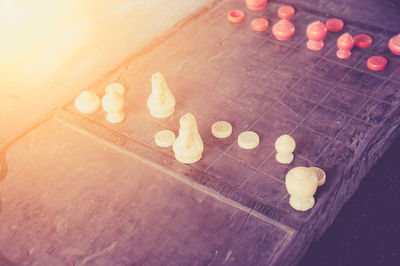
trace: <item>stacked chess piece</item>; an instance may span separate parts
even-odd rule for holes
[[[105,90],[106,92],[102,99],[102,103],[103,109],[107,112],[106,119],[108,122],[113,123],[118,123],[124,120],[125,117],[125,113],[123,112],[124,104],[124,95],[125,91],[123,86],[118,83],[115,83],[108,85]]]

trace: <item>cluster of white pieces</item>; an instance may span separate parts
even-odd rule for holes
[[[308,210],[314,206],[315,200],[313,196],[315,194],[317,187],[323,185],[326,179],[326,174],[321,168],[315,167],[294,167],[287,173],[285,182],[287,190],[290,195],[289,203],[295,210],[304,211]],[[296,147],[295,140],[289,135],[285,134],[277,138],[275,143],[276,155],[276,159],[279,163],[286,164],[290,164],[294,158],[293,153]]]
[[[179,136],[175,140],[175,134],[169,130],[158,131],[155,137],[156,144],[162,147],[168,147],[172,145],[175,157],[179,161],[186,164],[195,163],[201,159],[204,147],[202,140],[199,133],[195,117],[190,112],[180,118]],[[290,195],[289,203],[295,209],[301,211],[305,211],[313,207],[315,202],[314,195],[318,186],[322,185],[325,181],[326,175],[322,169],[315,167],[296,167],[288,171],[285,182],[287,190]],[[170,91],[162,74],[157,72],[153,74],[151,79],[152,87],[152,92],[147,101],[147,105],[152,116],[159,118],[164,118],[169,116],[175,112],[175,99]],[[105,90],[106,92],[102,100],[103,109],[107,112],[106,118],[108,122],[115,123],[121,122],[125,116],[123,111],[124,103],[124,87],[118,83],[108,84]],[[275,142],[276,156],[276,160],[283,164],[288,164],[292,162],[294,157],[293,154],[296,144],[293,138],[286,134],[279,137]],[[96,111],[100,104],[100,98],[95,94],[88,91],[83,91],[75,100],[75,105],[78,110],[83,113],[92,113]],[[238,141],[239,146],[245,149],[252,149],[258,146],[259,140],[257,133],[246,131],[239,134]],[[212,125],[212,134],[217,138],[225,138],[231,135],[232,131],[232,127],[227,121],[218,121]]]
[[[194,116],[189,112],[180,118],[180,127],[178,136],[175,140],[175,134],[169,130],[164,130],[160,131],[155,134],[155,141],[158,146],[163,147],[168,147],[172,145],[175,156],[176,159],[181,162],[187,164],[195,163],[202,158],[202,153],[204,148],[202,140],[198,131],[196,120]],[[172,93],[168,87],[164,77],[161,73],[157,72],[151,76],[152,92],[147,100],[147,106],[152,116],[158,118],[165,118],[173,114],[175,110],[175,99]]]
[[[180,122],[179,135],[175,140],[175,135],[172,131],[168,130],[164,130],[158,131],[155,135],[155,141],[158,146],[163,147],[168,147],[172,145],[175,157],[178,161],[187,164],[195,163],[201,159],[204,147],[201,137],[199,133],[195,117],[190,113],[188,113],[180,118]]]
[[[116,123],[120,122],[124,120],[125,115],[123,111],[124,103],[124,95],[125,91],[123,85],[118,83],[114,83],[108,85],[105,90],[105,94],[102,99],[101,102],[103,108],[107,113],[106,120],[111,123]],[[82,91],[75,99],[74,104],[77,110],[82,113],[89,114],[93,113],[99,108],[100,104],[100,100],[99,96],[92,92],[88,91]]]

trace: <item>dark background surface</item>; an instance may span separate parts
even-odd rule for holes
[[[300,263],[301,266],[316,265],[400,265],[400,152],[400,137],[391,147],[378,162],[363,181],[355,194],[343,208],[333,223],[322,237],[312,244],[310,248]],[[287,2],[294,5],[298,4],[311,9],[316,9],[343,18],[383,28],[400,34],[400,0],[365,0],[361,1],[347,0],[338,0],[334,1],[320,0],[313,1],[291,0]]]
[[[400,0],[336,0],[332,1],[326,0],[293,0],[281,1],[278,2],[285,2],[295,5],[301,5],[305,7],[338,16],[339,18],[357,21],[364,24],[376,26],[399,33],[400,33]]]
[[[349,202],[345,204],[343,208],[332,224],[321,238],[312,244],[300,263],[301,266],[318,265],[400,265],[400,160],[399,156],[400,146],[400,138],[398,138],[384,155],[380,159],[367,176],[361,183],[360,186]]]

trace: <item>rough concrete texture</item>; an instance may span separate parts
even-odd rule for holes
[[[1,183],[0,248],[3,257],[18,265],[170,265],[177,264],[183,265],[218,265],[222,262],[249,263],[261,260],[269,263],[273,251],[290,235],[286,229],[256,217],[247,209],[240,210],[231,204],[199,191],[167,174],[121,152],[105,143],[83,135],[56,121],[51,120],[30,133],[8,151],[7,161],[10,166],[7,178]],[[250,256],[241,256],[246,251]]]
[[[58,111],[54,117],[10,146],[6,159],[9,171],[0,185],[2,205],[0,250],[5,260],[23,264],[102,264],[129,265],[133,263],[155,265],[197,264],[266,265],[291,265],[298,261],[313,239],[324,232],[348,198],[354,193],[365,174],[399,133],[400,115],[399,87],[400,59],[388,51],[386,44],[393,32],[359,23],[346,22],[345,30],[352,34],[367,33],[374,37],[374,45],[367,49],[353,48],[351,60],[343,61],[335,58],[336,40],[340,33],[329,33],[323,50],[314,53],[305,49],[305,29],[312,20],[325,20],[332,15],[298,6],[292,21],[296,27],[296,34],[284,43],[276,40],[269,31],[256,33],[249,28],[252,17],[267,16],[272,24],[278,20],[276,12],[281,3],[271,2],[265,10],[249,13],[243,23],[234,26],[226,20],[226,11],[236,8],[245,9],[244,1],[239,0],[223,2],[188,24],[149,52],[131,60],[93,90],[102,96],[107,83],[120,82],[126,87],[126,120],[118,125],[105,122],[105,112],[100,110],[90,115],[80,115],[70,103]],[[205,148],[202,160],[192,165],[185,165],[176,161],[171,150],[157,147],[153,138],[156,131],[169,128],[177,133],[180,115],[191,111],[196,117]],[[327,173],[327,183],[317,191],[315,207],[306,212],[297,212],[290,207],[284,184],[285,175],[291,167],[300,166],[321,166]],[[145,103],[151,89],[150,77],[156,70],[163,73],[177,101],[175,115],[161,120],[151,117]],[[297,142],[294,161],[287,166],[275,162],[273,144],[278,135],[290,133]],[[260,147],[250,151],[238,149],[235,136],[248,128],[260,134]],[[218,141],[211,136],[210,125],[217,120],[227,120],[232,123],[234,132],[231,137]],[[365,65],[366,57],[378,53],[389,59],[388,67],[379,73],[368,70]]]

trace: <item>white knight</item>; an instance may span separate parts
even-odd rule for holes
[[[164,77],[161,73],[157,72],[158,73],[153,74],[151,78],[152,88],[152,92],[147,101],[147,105],[149,109],[152,116],[158,118],[165,118],[169,116],[174,113],[175,109],[175,99],[168,87]]]
[[[175,158],[180,162],[188,164],[196,162],[202,158],[202,153],[204,148],[202,140],[198,131],[197,124],[195,118],[191,113],[188,113],[180,118],[180,124],[179,135],[175,141],[173,145],[173,150],[175,154]]]

